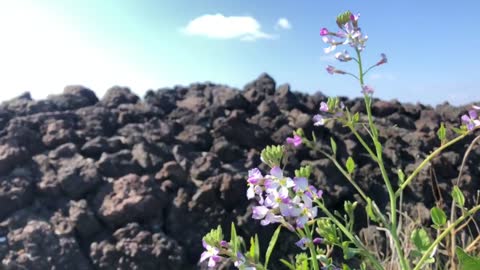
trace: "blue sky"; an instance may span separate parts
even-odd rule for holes
[[[19,0],[0,2],[0,86],[0,101],[30,90],[34,98],[43,98],[50,94],[61,93],[64,86],[70,84],[82,84],[96,91],[100,98],[111,85],[128,86],[141,96],[146,90],[207,81],[224,84],[240,88],[263,72],[269,73],[279,83],[290,83],[293,89],[309,93],[321,91],[329,95],[360,96],[360,91],[355,81],[350,77],[326,74],[326,64],[354,72],[353,63],[339,63],[330,55],[325,55],[322,49],[326,47],[318,33],[322,27],[335,29],[335,15],[348,9],[361,14],[360,22],[363,32],[369,36],[363,58],[368,63],[376,63],[380,53],[386,53],[389,63],[371,71],[366,82],[375,88],[377,98],[436,104],[447,100],[454,104],[463,104],[480,100],[480,63],[476,48],[480,47],[477,18],[480,2],[474,1],[352,1],[294,1],[264,0],[260,1],[206,0],[139,0],[135,1],[95,0],[74,1],[62,0]]]

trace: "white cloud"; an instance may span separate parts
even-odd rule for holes
[[[282,29],[291,29],[292,27],[289,21],[285,18],[282,18],[278,19],[276,26]]]
[[[271,35],[261,31],[261,26],[254,17],[244,16],[225,16],[221,14],[207,14],[196,18],[189,22],[187,26],[183,30],[183,32],[189,35],[195,35],[218,39],[239,39],[247,41],[251,41],[264,38],[275,38]]]

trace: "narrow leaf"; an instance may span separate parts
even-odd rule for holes
[[[295,266],[293,265],[289,262],[284,259],[280,259],[281,264],[282,263],[291,270],[295,270]]]
[[[331,148],[334,156],[335,154],[336,156],[337,149],[337,145],[333,138],[332,137],[330,138]]]
[[[279,234],[281,230],[281,226],[278,226],[278,227],[273,234],[268,246],[265,256],[265,262],[264,266],[266,270],[268,265],[268,264],[271,254],[272,253],[278,238]]]
[[[444,141],[445,143],[446,135],[446,129],[444,123],[442,122],[440,126],[440,127],[437,132],[437,136],[443,145]]]

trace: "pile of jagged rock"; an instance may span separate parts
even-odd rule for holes
[[[351,134],[339,124],[331,122],[325,127],[314,127],[311,120],[325,96],[319,93],[311,95],[291,91],[289,84],[278,86],[270,76],[263,74],[241,90],[209,83],[149,91],[142,100],[127,88],[112,87],[100,101],[92,90],[79,86],[66,87],[63,94],[51,96],[44,100],[32,100],[28,93],[0,105],[0,269],[196,269],[204,267],[197,264],[202,249],[201,238],[206,232],[220,224],[228,231],[231,221],[239,226],[239,233],[247,237],[258,231],[265,242],[275,226],[263,227],[251,217],[251,206],[255,203],[246,199],[246,177],[248,170],[260,165],[259,152],[268,144],[283,144],[296,128],[303,128],[306,134],[316,133],[320,145],[327,150],[331,136],[337,141],[340,161],[352,155],[358,164],[354,179],[383,207],[387,206],[388,197],[380,173]],[[385,159],[394,180],[396,168],[403,168],[407,173],[440,143],[435,134],[441,121],[456,126],[467,107],[456,108],[446,104],[433,107],[375,100],[373,111],[384,146]],[[432,162],[406,192],[404,210],[418,213],[422,222],[428,222],[428,209],[437,201],[448,203],[451,183],[457,178],[459,166],[471,136],[450,149]],[[356,200],[353,190],[332,164],[318,152],[302,148],[293,150],[287,170],[307,163],[313,165],[314,175],[310,182],[323,190],[329,207],[342,209],[344,200]],[[475,148],[468,160],[460,184],[468,199],[472,199],[479,187],[480,163],[480,149]],[[341,99],[353,111],[365,111],[362,99]],[[282,256],[298,251],[294,246],[279,245],[277,256]],[[364,219],[359,218],[359,229],[365,225]]]

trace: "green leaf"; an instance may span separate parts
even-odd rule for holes
[[[264,267],[267,268],[270,257],[278,238],[282,226],[280,225],[275,231],[269,243],[265,256],[265,262]]]
[[[459,128],[452,127],[452,129],[451,127],[452,131],[453,131],[457,134],[459,135],[463,135],[467,133],[468,131],[465,125],[463,125]]]
[[[352,157],[351,156],[347,159],[346,164],[347,172],[350,174],[352,174],[355,169],[355,163]]]
[[[398,177],[399,181],[399,184],[402,184],[405,180],[405,176],[404,172],[400,169],[398,169],[397,172]]]
[[[440,127],[437,132],[437,136],[443,145],[444,141],[445,143],[446,135],[446,129],[444,123],[442,122],[440,126]]]
[[[412,232],[411,239],[416,247],[419,251],[423,252],[427,250],[431,242],[429,237],[425,229],[421,228],[420,229],[416,229]]]
[[[333,155],[336,155],[337,151],[337,145],[334,139],[332,138],[334,137],[330,137],[331,148],[332,150]]]
[[[360,117],[359,113],[357,111],[353,116],[352,120],[353,124],[357,123],[359,121]]]
[[[298,177],[303,177],[308,179],[310,177],[311,173],[311,166],[308,165],[306,166],[299,168],[301,169],[295,170],[295,176]]]
[[[463,207],[465,203],[465,198],[462,191],[460,190],[458,186],[454,186],[452,192],[452,197],[455,202],[456,202],[459,207]]]
[[[480,269],[480,258],[478,257],[474,257],[469,255],[463,250],[459,247],[456,248],[456,252],[460,265],[460,270],[476,270]]]
[[[369,198],[367,198],[367,202],[366,211],[368,216],[372,221],[377,222],[379,221],[379,219],[375,214],[373,210],[372,200]]]
[[[344,264],[343,265],[342,269],[345,270],[351,270],[351,269],[348,265]]]
[[[255,262],[259,262],[260,258],[260,254],[259,241],[258,236],[259,235],[255,234]]]
[[[234,254],[236,254],[238,251],[238,240],[235,226],[233,222],[231,224],[231,237],[230,244],[233,249]]]
[[[431,216],[433,223],[437,225],[437,226],[441,226],[445,225],[446,221],[447,221],[447,217],[443,210],[437,207],[433,207],[431,210]]]

